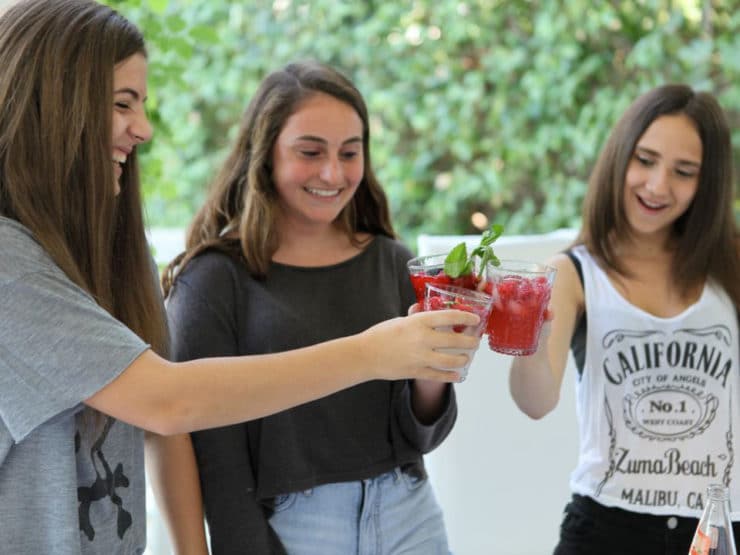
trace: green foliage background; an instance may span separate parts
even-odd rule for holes
[[[147,36],[150,53],[150,107],[156,130],[155,139],[144,151],[143,168],[150,225],[185,225],[204,198],[205,187],[235,134],[238,119],[262,77],[292,60],[312,58],[337,66],[350,76],[365,96],[371,115],[373,164],[390,198],[395,226],[410,246],[418,233],[479,233],[470,218],[476,211],[505,226],[507,234],[540,232],[580,224],[580,206],[588,175],[599,148],[618,116],[640,92],[663,82],[683,82],[716,94],[731,120],[737,174],[740,127],[740,6],[738,0],[453,0],[384,1],[376,0],[247,0],[238,2],[171,0],[109,0],[111,4],[139,25]]]

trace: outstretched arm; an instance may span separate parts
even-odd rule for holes
[[[528,356],[514,357],[511,365],[509,381],[511,395],[518,407],[531,418],[538,419],[543,417],[555,408],[558,402],[570,344],[577,320],[584,307],[583,291],[579,276],[573,264],[565,254],[558,254],[547,263],[556,268],[557,273],[553,287],[550,305],[550,312],[554,317],[544,324],[540,338],[538,349],[533,355]]]
[[[288,352],[258,356],[211,358],[171,364],[148,349],[115,379],[85,401],[91,407],[143,429],[166,435],[226,425],[262,417],[321,397],[362,382],[377,379],[427,379],[448,382],[458,379],[458,373],[433,368],[459,368],[465,364],[467,357],[437,351],[444,348],[475,349],[478,345],[477,338],[434,329],[454,325],[477,325],[478,317],[466,312],[452,310],[421,313],[380,323],[359,334]]]

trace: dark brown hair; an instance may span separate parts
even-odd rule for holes
[[[24,225],[67,276],[87,292],[104,308],[162,354],[166,353],[167,337],[164,314],[144,230],[136,153],[128,157],[120,179],[121,193],[115,197],[112,152],[113,78],[115,65],[135,54],[147,55],[140,30],[115,11],[103,5],[87,0],[26,0],[13,5],[0,15],[0,204],[0,214]]]
[[[278,245],[276,218],[277,193],[272,179],[272,154],[275,143],[287,120],[306,99],[318,93],[327,94],[351,106],[361,118],[363,127],[364,176],[352,199],[338,217],[338,223],[353,241],[356,231],[396,237],[390,221],[387,198],[372,169],[369,147],[370,140],[368,112],[361,94],[345,76],[331,67],[314,62],[292,63],[265,78],[244,113],[236,142],[212,184],[205,204],[198,212],[188,229],[185,251],[170,263],[162,280],[166,295],[178,274],[194,256],[209,248],[216,248],[242,257],[252,275],[259,278],[264,277]]]
[[[629,235],[630,230],[625,213],[623,194],[627,169],[639,139],[653,122],[660,116],[682,114],[692,121],[702,142],[702,158],[696,195],[686,211],[673,225],[673,236],[677,255],[673,257],[673,274],[683,292],[702,283],[710,275],[728,292],[736,305],[740,307],[740,255],[738,251],[738,235],[733,212],[734,192],[731,141],[728,122],[719,104],[710,93],[692,91],[687,85],[673,84],[655,88],[642,95],[629,107],[613,129],[591,175],[583,209],[583,226],[576,242],[585,244],[603,265],[621,274],[627,275],[615,252],[615,238]]]

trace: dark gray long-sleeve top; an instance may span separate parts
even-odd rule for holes
[[[375,381],[364,383],[329,396],[253,422],[192,434],[214,554],[227,553],[283,553],[282,548],[267,522],[272,498],[279,494],[303,490],[322,484],[371,478],[398,466],[423,473],[423,455],[438,446],[452,429],[457,413],[453,387],[448,387],[443,415],[431,425],[421,424],[412,413],[409,382]],[[406,313],[415,298],[406,267],[411,252],[395,240],[379,235],[359,255],[336,265],[314,268],[296,267],[273,263],[265,280],[259,281],[250,276],[243,262],[222,252],[210,251],[198,256],[184,269],[169,297],[167,308],[173,337],[173,357],[179,361],[209,356],[247,355],[281,352],[360,332],[377,323]]]

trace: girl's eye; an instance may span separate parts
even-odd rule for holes
[[[130,107],[129,104],[128,104],[124,102],[117,102],[116,101],[115,106],[122,109],[127,109]]]
[[[305,156],[308,157],[315,157],[319,155],[321,153],[317,150],[301,150],[300,153]]]
[[[677,168],[675,173],[681,177],[688,178],[692,178],[696,176],[697,174],[698,173],[692,170]]]
[[[645,156],[640,154],[636,154],[635,156],[639,163],[643,165],[644,166],[649,167],[653,165],[654,161],[651,159]]]
[[[348,152],[343,152],[341,155],[344,159],[349,160],[351,160],[357,157],[359,153],[355,151],[346,151]]]

